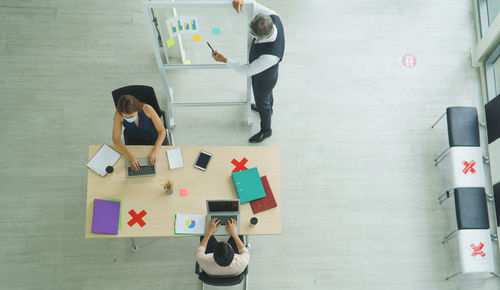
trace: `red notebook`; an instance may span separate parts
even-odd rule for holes
[[[270,187],[266,176],[262,176],[261,179],[266,195],[264,198],[257,199],[250,202],[254,215],[265,210],[276,207],[277,205],[271,189]]]

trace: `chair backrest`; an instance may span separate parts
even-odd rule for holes
[[[126,86],[112,91],[112,94],[115,106],[116,108],[118,100],[121,96],[126,94],[131,95],[138,99],[140,101],[147,104],[151,105],[160,117],[160,119],[163,115],[163,111],[160,108],[158,103],[154,89],[152,87],[143,85],[132,85]]]
[[[206,284],[208,285],[217,286],[231,286],[240,284],[244,278],[248,273],[248,265],[243,272],[236,276],[231,277],[227,277],[221,278],[208,276],[205,272],[201,271],[198,274],[198,278]]]
[[[498,183],[493,186],[494,197],[495,209],[496,214],[497,226],[500,227],[500,183]]]
[[[488,102],[485,106],[485,110],[487,130],[488,140],[488,144],[490,144],[497,139],[500,138],[500,97],[498,96]]]
[[[467,107],[457,106],[455,107],[448,107],[446,110],[448,133],[449,145],[451,147],[473,147],[480,146],[478,115],[476,107]]]
[[[488,207],[486,200],[486,195],[484,187],[467,187],[462,188],[455,188],[454,191],[455,206],[457,223],[458,230],[471,229],[489,229]]]

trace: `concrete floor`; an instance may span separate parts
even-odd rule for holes
[[[432,162],[434,155],[444,148],[446,139],[444,125],[432,131],[429,127],[448,105],[481,105],[478,72],[470,66],[470,48],[476,43],[471,1],[415,1],[393,0],[319,1],[262,0],[264,4],[277,11],[283,20],[286,34],[286,50],[275,95],[272,137],[259,146],[281,146],[281,189],[283,235],[252,237],[249,289],[500,289],[500,279],[488,277],[460,277],[447,283],[443,278],[459,266],[449,261],[454,242],[447,249],[439,241],[451,229],[444,210],[437,204],[436,197],[444,188],[443,178]],[[0,176],[0,289],[196,289],[199,285],[194,269],[193,253],[198,243],[198,238],[161,238],[139,239],[140,251],[132,253],[127,239],[85,240],[84,233],[88,144],[111,143],[112,118],[114,109],[110,93],[113,89],[130,84],[153,85],[164,107],[164,94],[140,2],[133,0],[85,1],[45,0],[1,0],[0,5]],[[175,110],[177,126],[173,131],[176,145],[248,145],[247,139],[258,130],[258,122],[248,128],[242,108],[181,108]],[[227,72],[213,79],[205,78],[186,92],[203,96],[204,89],[225,89],[236,74]],[[400,59],[408,52],[417,56],[417,66],[405,68]],[[179,91],[192,84],[173,74],[178,80]],[[232,50],[220,50],[230,56]]]

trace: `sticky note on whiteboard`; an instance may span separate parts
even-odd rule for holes
[[[201,35],[193,35],[193,41],[201,41]]]
[[[168,48],[172,47],[175,43],[175,42],[174,38],[169,38],[167,41],[167,46]]]
[[[221,33],[221,29],[219,28],[212,28],[212,34],[220,34]]]
[[[188,190],[186,189],[180,189],[179,192],[180,196],[183,197],[187,197],[188,195]]]

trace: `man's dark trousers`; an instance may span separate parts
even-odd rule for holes
[[[252,84],[253,92],[257,108],[258,108],[261,121],[260,125],[261,127],[261,131],[268,131],[271,127],[271,118],[273,103],[273,89],[277,82],[278,76],[279,64],[277,64],[262,73],[252,76]]]

